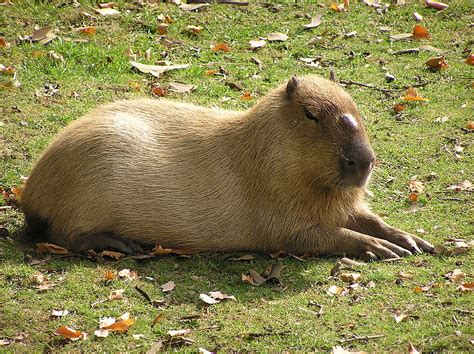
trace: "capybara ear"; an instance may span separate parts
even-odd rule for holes
[[[286,93],[288,98],[292,98],[291,97],[297,88],[299,84],[299,82],[296,76],[294,74],[289,80],[286,87]]]
[[[338,82],[336,74],[334,70],[334,69],[331,68],[330,71],[329,77],[331,81],[335,82],[336,83]]]

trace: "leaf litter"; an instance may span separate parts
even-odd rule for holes
[[[253,269],[249,270],[248,274],[242,274],[241,278],[243,282],[246,282],[255,286],[259,286],[266,283],[281,284],[280,275],[281,271],[283,268],[283,264],[278,262],[273,264],[269,270],[267,270],[261,274],[257,272],[257,271]]]

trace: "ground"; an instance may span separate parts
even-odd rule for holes
[[[2,237],[0,241],[0,343],[6,351],[92,350],[97,351],[145,351],[160,341],[165,349],[183,349],[166,339],[168,330],[190,329],[190,350],[329,350],[338,345],[348,350],[381,351],[407,351],[410,341],[419,351],[473,351],[472,292],[460,290],[471,286],[473,263],[468,244],[472,237],[472,190],[466,180],[472,179],[472,91],[473,69],[466,61],[472,48],[472,16],[470,1],[453,1],[441,12],[418,1],[393,4],[379,15],[376,8],[353,1],[347,11],[337,12],[326,4],[214,5],[191,13],[171,3],[149,5],[120,1],[115,6],[121,12],[115,16],[101,16],[94,3],[14,1],[14,5],[2,6],[1,77],[0,153],[2,157],[0,181],[3,192],[0,214]],[[378,161],[370,187],[370,206],[391,224],[418,235],[435,244],[458,250],[461,254],[418,255],[394,262],[374,262],[354,269],[362,276],[352,289],[336,275],[329,275],[337,258],[316,258],[303,261],[289,257],[279,260],[257,253],[252,261],[230,261],[227,254],[196,255],[189,258],[167,255],[151,259],[93,260],[86,257],[36,253],[34,248],[16,242],[24,223],[12,195],[43,150],[61,128],[99,104],[122,98],[153,97],[164,93],[168,98],[241,110],[251,106],[270,89],[292,76],[310,73],[326,76],[333,67],[365,118]],[[121,315],[127,311],[135,322],[128,331],[101,338],[94,335],[101,318]],[[260,272],[277,262],[283,263],[279,284],[265,284],[257,287],[242,281],[241,276],[253,268]],[[163,59],[190,67],[169,72],[159,78],[132,69],[131,60],[154,65]],[[396,54],[401,49],[419,48],[428,44],[443,51],[448,66],[435,71],[424,63],[437,55],[433,50]],[[19,39],[44,26],[52,26],[57,38],[46,44]],[[424,26],[431,35],[427,38],[390,41],[389,35],[412,32],[416,23]],[[266,47],[250,50],[249,41],[268,36],[272,31],[289,35],[285,42],[268,42]],[[86,340],[72,341],[53,334],[62,325],[90,334]],[[217,290],[237,298],[208,306],[198,295]],[[125,268],[138,272],[139,279],[116,278],[106,281],[106,271],[117,272]],[[407,88],[414,84],[425,101],[402,100]],[[188,93],[170,91],[171,81],[195,85],[195,90]],[[152,306],[135,288],[143,289],[153,300],[165,300],[163,307]],[[303,28],[317,13],[323,14],[320,26],[310,29]],[[125,299],[108,301],[110,292],[123,288]],[[165,294],[159,286],[171,280],[176,288]],[[225,43],[231,50],[227,52],[210,50],[217,43]],[[69,310],[67,317],[53,317],[51,310]],[[346,289],[336,295],[326,292],[333,285]],[[161,23],[168,23],[167,33],[160,37]],[[202,28],[198,34],[187,28],[188,24]],[[407,107],[399,113],[394,111],[396,103]],[[312,65],[307,65],[299,58],[313,58]],[[420,23],[414,19],[414,11],[424,17]],[[387,83],[386,72],[395,76],[395,80]],[[142,334],[146,337],[134,340],[132,334]],[[262,62],[260,69],[252,57]],[[151,323],[162,313],[161,320]]]

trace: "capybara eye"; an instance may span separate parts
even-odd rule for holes
[[[303,109],[305,114],[307,118],[316,122],[319,122],[319,118],[311,112],[308,108],[304,107]]]

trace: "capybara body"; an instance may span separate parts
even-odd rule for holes
[[[76,251],[95,249],[114,249],[128,253],[137,251],[136,244],[159,244],[164,247],[187,249],[191,251],[284,250],[298,254],[348,254],[370,258],[403,256],[415,251],[432,249],[427,242],[389,226],[369,211],[363,202],[364,188],[373,167],[374,157],[364,126],[353,100],[336,84],[314,75],[290,80],[269,93],[248,111],[238,112],[207,108],[161,99],[143,99],[115,102],[101,107],[71,124],[60,133],[35,165],[26,183],[21,202],[27,223],[34,237],[42,232],[49,241]]]

